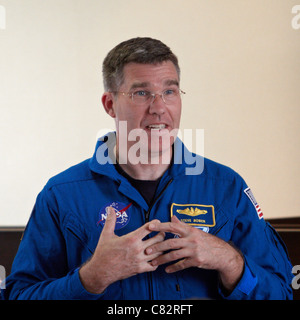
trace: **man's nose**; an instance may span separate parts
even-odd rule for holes
[[[149,113],[154,114],[159,114],[159,115],[164,113],[165,111],[166,105],[162,97],[162,95],[158,94],[156,94],[152,101],[151,105],[150,103]]]

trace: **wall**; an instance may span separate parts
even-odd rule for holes
[[[20,226],[26,224],[37,195],[50,177],[66,168],[92,155],[98,130],[105,128],[114,128],[113,121],[104,112],[101,105],[102,84],[101,73],[101,64],[108,50],[123,40],[138,36],[149,36],[160,39],[169,45],[179,57],[182,73],[181,87],[188,93],[184,96],[181,128],[203,128],[205,133],[205,156],[232,167],[243,176],[251,187],[267,218],[299,216],[300,196],[299,168],[300,156],[299,146],[300,56],[300,19],[292,9],[300,1],[284,0],[214,0],[210,1],[198,0],[112,0],[0,0],[0,72],[0,226]]]

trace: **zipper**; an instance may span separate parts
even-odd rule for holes
[[[146,223],[149,222],[150,215],[151,209],[152,209],[154,205],[157,201],[162,195],[171,183],[172,183],[173,179],[170,179],[166,185],[164,187],[156,198],[151,202],[149,207],[147,211],[145,211],[145,221]],[[150,272],[146,275],[148,275],[149,289],[149,294],[150,300],[152,300],[154,299],[153,294],[153,282],[152,275]],[[148,239],[148,236],[147,237]]]
[[[147,211],[145,211],[145,221],[146,223],[149,222],[150,213],[152,208],[157,201],[162,195],[170,184],[172,183],[173,179],[170,179],[163,189],[161,191],[158,196],[154,199],[155,200],[151,202],[149,207]]]

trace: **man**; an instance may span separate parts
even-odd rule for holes
[[[8,299],[180,299],[197,298],[228,299],[289,299],[293,296],[290,287],[292,272],[285,246],[271,226],[262,219],[261,212],[251,191],[240,176],[229,168],[193,154],[195,161],[203,160],[203,170],[197,174],[186,174],[192,165],[178,158],[189,153],[175,134],[180,122],[181,106],[180,71],[176,57],[166,45],[159,41],[149,38],[135,38],[121,43],[109,52],[103,63],[104,91],[102,102],[106,112],[115,119],[117,133],[110,133],[99,139],[93,157],[50,179],[38,197],[12,268],[3,296]],[[134,133],[139,132],[140,144],[136,149],[137,141],[129,137]]]

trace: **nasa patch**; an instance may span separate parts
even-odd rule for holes
[[[118,230],[125,227],[128,223],[130,221],[131,215],[130,211],[128,210],[132,204],[132,203],[127,204],[127,205],[121,202],[113,202],[107,204],[100,209],[99,215],[97,223],[97,226],[101,225],[102,227],[106,224],[105,223],[107,216],[108,208],[111,207],[114,209],[117,217],[116,222],[115,230]]]

